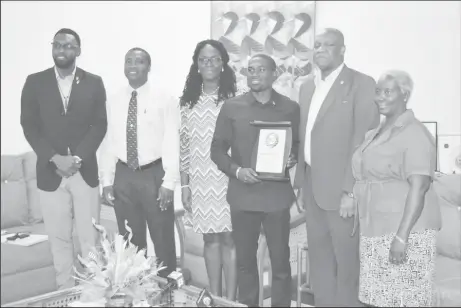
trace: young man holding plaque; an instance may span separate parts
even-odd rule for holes
[[[298,131],[300,112],[298,104],[273,90],[272,85],[277,78],[276,65],[272,58],[261,54],[252,57],[249,62],[247,82],[251,92],[226,100],[218,117],[211,148],[211,158],[220,170],[227,174],[229,178],[227,197],[231,210],[231,218],[237,257],[239,301],[251,307],[258,306],[259,282],[256,253],[262,224],[267,240],[272,269],[272,306],[291,306],[291,270],[289,260],[289,239],[290,207],[296,199],[288,175],[288,169],[295,165],[299,142]],[[273,155],[272,165],[264,163],[264,155]],[[284,127],[288,123],[291,127]],[[231,148],[231,155],[227,154]]]

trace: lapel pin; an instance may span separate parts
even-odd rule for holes
[[[342,101],[343,104],[348,103],[348,101]]]
[[[341,79],[340,84],[343,85],[344,83],[343,79],[342,81]]]
[[[80,80],[78,75],[76,78],[76,84],[79,84]]]

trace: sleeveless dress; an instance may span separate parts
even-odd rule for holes
[[[217,95],[202,95],[192,109],[188,106],[181,107],[180,146],[180,171],[185,172],[189,174],[189,183],[192,194],[192,217],[185,217],[185,224],[189,220],[192,225],[193,229],[196,233],[213,233],[228,232],[232,231],[232,227],[230,215],[230,207],[226,200],[226,196],[228,185],[228,177],[218,169],[216,165],[210,158],[210,148],[215,128],[217,118],[223,104],[222,100],[216,105]]]

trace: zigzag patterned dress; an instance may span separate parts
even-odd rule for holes
[[[216,105],[217,95],[202,95],[195,106],[191,109],[187,106],[181,108],[180,149],[180,171],[185,172],[189,174],[189,183],[192,194],[192,214],[191,221],[194,231],[198,233],[213,233],[228,232],[232,231],[229,205],[226,200],[226,196],[228,184],[228,179],[226,175],[217,169],[216,164],[210,159],[210,148],[215,128],[217,118],[223,104],[223,101]]]

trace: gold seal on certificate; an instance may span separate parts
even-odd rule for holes
[[[253,121],[250,123],[258,129],[258,137],[255,143],[252,155],[251,167],[258,173],[258,178],[262,180],[285,181],[289,181],[286,171],[286,164],[291,150],[292,140],[292,135],[291,122],[288,121],[280,122]]]

